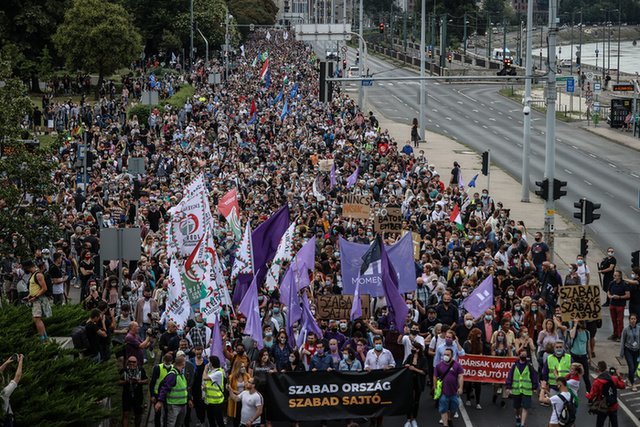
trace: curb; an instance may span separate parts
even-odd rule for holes
[[[591,127],[588,127],[580,126],[580,128],[594,135],[599,136],[618,145],[640,151],[640,138],[638,138],[638,146],[635,146],[627,144],[608,135],[604,135],[594,131]]]

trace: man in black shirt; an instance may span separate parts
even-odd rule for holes
[[[64,277],[61,267],[62,263],[62,252],[55,252],[53,256],[53,261],[49,268],[47,273],[51,280],[53,287],[52,291],[54,304],[59,305],[63,304],[64,298],[64,282],[66,281],[66,277]]]
[[[598,272],[602,274],[602,278],[601,285],[606,295],[609,289],[609,285],[613,280],[613,275],[617,264],[617,260],[614,256],[614,249],[610,247],[607,250],[607,255],[600,263]],[[607,296],[607,302],[602,306],[609,306],[610,301]]]
[[[157,202],[152,202],[148,212],[147,217],[149,224],[150,229],[155,233],[158,232],[160,225],[160,219],[164,217],[163,213],[159,208],[158,210]]]
[[[104,318],[102,312],[96,308],[91,311],[89,320],[86,322],[85,329],[88,342],[88,347],[85,352],[85,355],[95,359],[96,361],[100,362],[100,354],[99,350],[100,338],[103,338],[107,336],[106,329],[104,322]]]
[[[436,306],[436,312],[438,319],[440,319],[441,323],[448,325],[454,330],[459,316],[458,309],[452,301],[452,297],[450,291],[445,291],[441,303]]]

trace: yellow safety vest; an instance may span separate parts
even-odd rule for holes
[[[155,383],[154,390],[154,395],[157,396],[159,392],[159,388],[162,381],[173,367],[171,364],[169,369],[165,368],[164,364],[160,364],[159,367],[159,372],[160,370],[159,376]]]
[[[172,368],[170,372],[176,374],[176,383],[170,390],[167,395],[166,403],[170,405],[186,405],[188,400],[187,380],[184,375],[179,373],[175,368]]]
[[[548,375],[548,382],[550,386],[556,386],[557,383],[556,378],[565,376],[569,373],[570,369],[571,362],[571,358],[570,354],[565,353],[560,360],[555,355],[551,355],[547,357]],[[555,371],[557,370],[557,376]]]
[[[532,396],[532,385],[530,372],[528,364],[521,373],[517,366],[514,369],[512,387],[512,395],[521,395]]]
[[[222,375],[222,382],[220,385],[216,384],[212,381],[205,381],[205,404],[221,404],[224,400],[224,396],[223,392],[224,388],[224,375]],[[222,372],[222,368],[218,368],[213,372]]]

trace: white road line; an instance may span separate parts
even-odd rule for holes
[[[509,121],[510,120],[512,120],[514,119],[510,116],[508,116]]]
[[[451,121],[452,120],[451,117],[444,117],[448,120]]]
[[[466,115],[465,116],[466,119],[470,119],[470,117]]]
[[[612,168],[616,168],[618,167],[614,164],[610,163],[608,163],[610,167],[611,166]]]
[[[496,135],[498,135],[497,131],[493,130],[493,133]]]
[[[523,122],[519,120],[518,122],[519,124],[523,124]]]
[[[498,112],[499,115],[503,115],[503,113],[499,111]]]
[[[561,142],[563,141],[559,138],[557,138],[557,142]]]
[[[466,411],[466,409],[464,405],[460,405],[459,410],[466,427],[473,427],[473,425]]]
[[[565,172],[569,174],[573,174],[570,170],[566,169],[564,169]]]
[[[615,196],[612,194],[608,192],[605,192],[605,194],[606,194],[610,197],[614,199],[615,199]]]
[[[388,86],[392,86],[395,85],[391,82],[388,82],[387,84]]]
[[[490,121],[494,121],[495,123],[496,119],[492,117],[491,117],[489,119]]]
[[[587,185],[592,186],[592,183],[588,182],[590,181],[585,180],[584,181]]]
[[[640,212],[640,209],[637,208],[631,205],[629,205],[630,208],[637,212]]]
[[[625,401],[633,401],[640,400],[640,397],[635,397],[631,398],[625,399]]]
[[[445,129],[442,131],[447,134],[450,133]]]
[[[440,125],[436,123],[436,127],[439,128],[440,128]]]
[[[458,104],[462,105],[464,103],[461,101],[457,101]]]
[[[589,153],[589,156],[593,158],[597,158],[597,156],[592,153]]]
[[[634,173],[631,173],[631,177],[632,176],[636,178],[640,178],[640,176]]]
[[[489,128],[485,125],[483,125],[481,126],[485,129],[487,129]]]
[[[521,143],[517,143],[518,148],[519,147],[522,147],[524,145]]]
[[[428,120],[431,124],[432,120],[432,119],[428,119]]]
[[[504,139],[508,141],[510,141],[510,138],[508,136],[504,136]]]
[[[480,110],[474,109],[471,111],[478,113],[479,111]]]
[[[480,122],[476,120],[475,121],[474,119],[474,123],[477,124]]]
[[[439,111],[436,109],[432,109],[432,111],[437,113]]]

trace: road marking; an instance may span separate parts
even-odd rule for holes
[[[509,121],[510,120],[512,120],[514,119],[510,116],[508,116]]]
[[[629,391],[630,392],[626,392],[620,393],[620,396],[624,396],[633,394],[637,394],[637,392]]]
[[[496,135],[498,135],[497,131],[493,130],[493,133]]]
[[[436,127],[439,128],[440,128],[440,125],[436,123]]]
[[[442,131],[447,134],[450,133],[445,129]]]
[[[589,153],[589,156],[593,158],[597,158],[597,156],[592,153]]]
[[[480,110],[474,109],[471,111],[478,113],[479,111]]]
[[[637,212],[640,212],[640,209],[637,208],[631,205],[629,205],[630,208]]]
[[[504,136],[504,139],[508,141],[510,141],[510,138],[508,136]]]
[[[457,101],[458,104],[462,105],[464,103],[461,101]]]
[[[496,119],[492,117],[491,117],[489,119],[490,121],[494,121],[495,123]]]
[[[474,123],[477,124],[480,122],[476,120],[475,121],[474,119]]]
[[[464,405],[460,405],[459,408],[459,410],[466,427],[473,427],[473,425],[466,411],[466,409]]]
[[[489,128],[485,125],[483,125],[481,126],[485,129],[487,129]]]
[[[457,141],[459,139],[455,136],[452,136],[452,140],[453,139]]]
[[[499,115],[503,115],[503,113],[499,111],[498,112]]]
[[[494,108],[490,107],[489,108],[491,111],[495,111]]]
[[[523,122],[519,120],[518,122],[519,124],[523,124]]]
[[[632,397],[634,398],[625,399],[625,401],[631,401],[640,400],[640,397]]]
[[[605,195],[606,194],[610,197],[614,199],[615,199],[615,196],[614,195],[610,193],[605,191]]]
[[[588,182],[590,181],[584,180],[584,182],[590,186],[592,186],[592,183]]]
[[[485,104],[483,103],[480,104],[482,105],[480,106],[485,107]]]
[[[432,109],[432,111],[437,113],[439,111],[436,109]]]
[[[614,164],[610,163],[608,163],[610,167],[611,166],[612,168],[616,168],[618,167]]]
[[[452,120],[451,117],[444,117],[448,120],[451,121]]]
[[[561,142],[563,141],[559,138],[557,138],[557,142]]]
[[[577,149],[578,149],[578,147],[574,145],[571,145],[572,148]]]
[[[631,173],[631,177],[632,176],[636,178],[640,178],[640,176],[634,173]]]
[[[564,169],[565,172],[569,174],[573,174],[570,170],[566,169]]]
[[[395,85],[391,82],[386,83],[389,85],[387,86],[391,86]]]
[[[517,143],[518,148],[519,147],[522,147],[524,145],[521,143]]]
[[[465,116],[466,119],[470,119],[470,117],[466,115]]]
[[[428,119],[428,120],[431,124],[432,120],[432,119]]]

